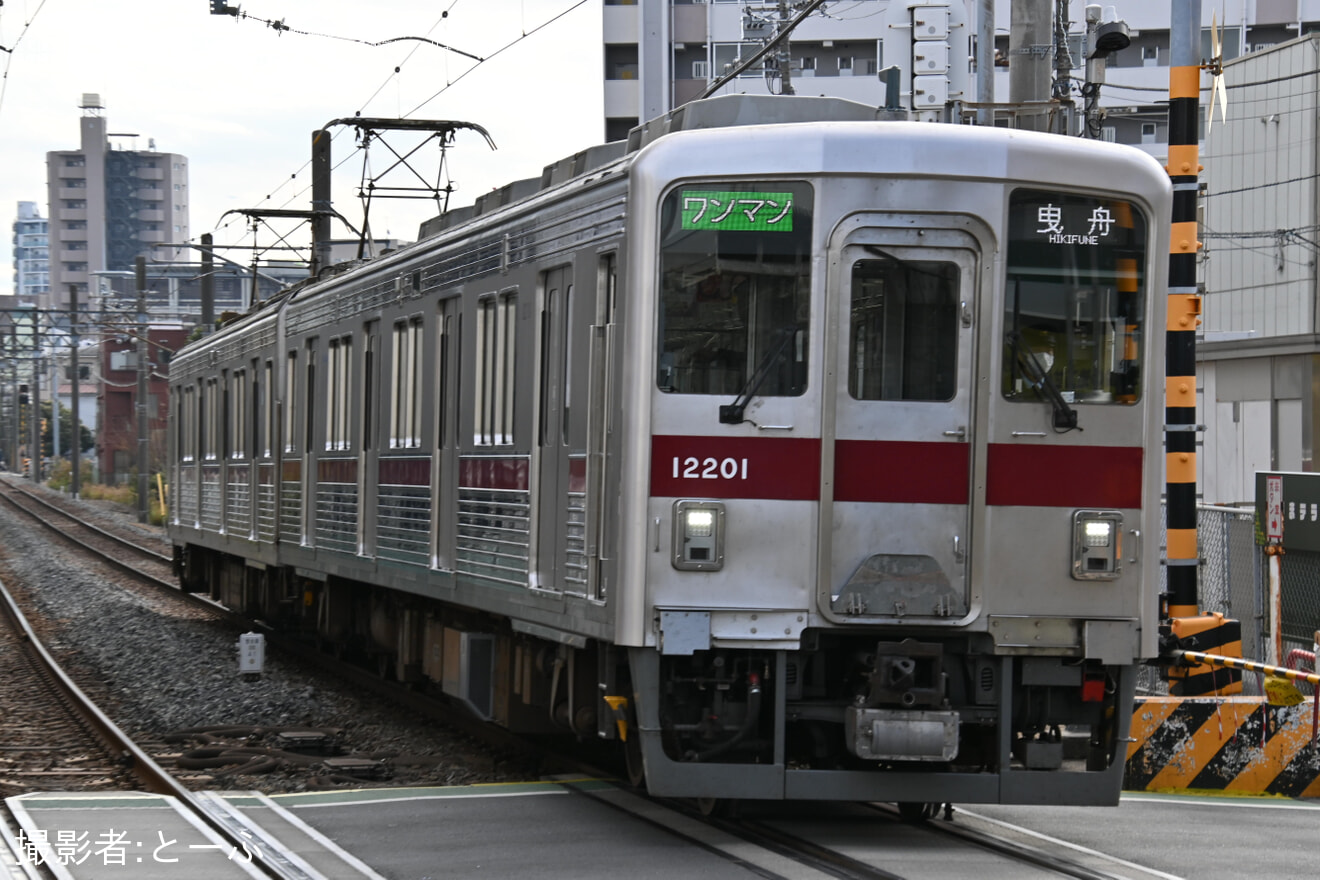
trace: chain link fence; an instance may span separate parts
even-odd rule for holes
[[[1264,555],[1255,540],[1254,509],[1202,506],[1197,507],[1198,549],[1198,597],[1203,613],[1218,612],[1241,622],[1243,658],[1274,663],[1267,602],[1268,590]],[[1168,688],[1155,667],[1145,667],[1141,672],[1138,682],[1138,692],[1155,695],[1168,694]],[[1260,684],[1252,673],[1243,676],[1243,694],[1260,694]],[[1167,545],[1166,512],[1162,506],[1160,550],[1163,557]],[[1160,591],[1167,591],[1167,566],[1160,566]],[[1317,571],[1320,572],[1320,554],[1317,554]],[[1312,598],[1320,608],[1320,595]],[[1311,584],[1320,583],[1312,577]]]

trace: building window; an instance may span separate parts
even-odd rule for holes
[[[1156,143],[1157,128],[1157,124],[1153,122],[1143,122],[1141,125],[1141,144],[1152,144]]]

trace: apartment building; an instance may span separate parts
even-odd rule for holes
[[[22,201],[17,204],[17,217],[13,225],[13,295],[18,302],[33,303],[49,290],[49,252],[48,245],[49,221],[41,217],[36,202]]]
[[[46,309],[67,310],[70,285],[75,285],[82,301],[98,289],[94,281],[99,273],[132,271],[135,257],[141,254],[154,258],[177,259],[183,257],[173,249],[152,248],[157,243],[183,241],[189,237],[189,200],[187,159],[183,155],[158,152],[150,138],[144,151],[137,148],[138,134],[111,132],[100,96],[86,93],[82,95],[79,149],[47,152],[47,188],[50,217],[50,289],[40,304]]]

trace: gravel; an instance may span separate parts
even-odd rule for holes
[[[141,741],[170,741],[176,751],[218,745],[276,747],[279,729],[334,731],[340,751],[377,761],[391,784],[453,785],[525,779],[529,768],[505,764],[503,758],[466,737],[339,683],[320,671],[303,669],[267,651],[264,674],[256,681],[246,681],[238,674],[237,631],[175,600],[121,584],[122,578],[71,552],[68,546],[41,533],[6,506],[0,508],[0,580],[27,584],[38,607],[61,623],[49,647],[75,656],[93,693],[122,728]],[[274,792],[360,783],[335,775],[315,760],[288,755],[287,759],[268,763],[260,776],[235,773],[242,761],[203,771],[193,784],[202,788],[232,787]],[[98,516],[160,539],[165,533],[131,523],[132,514],[102,509]],[[199,728],[236,728],[220,736],[213,732],[172,738],[171,733]]]

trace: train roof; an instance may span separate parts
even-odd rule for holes
[[[627,139],[590,147],[546,166],[540,177],[515,181],[478,198],[473,205],[453,209],[422,223],[417,238],[421,240],[539,192],[606,168],[628,157],[663,136],[680,131],[760,125],[852,120],[857,121],[876,121],[882,112],[873,106],[838,98],[801,96],[726,95],[691,102],[633,128]]]

